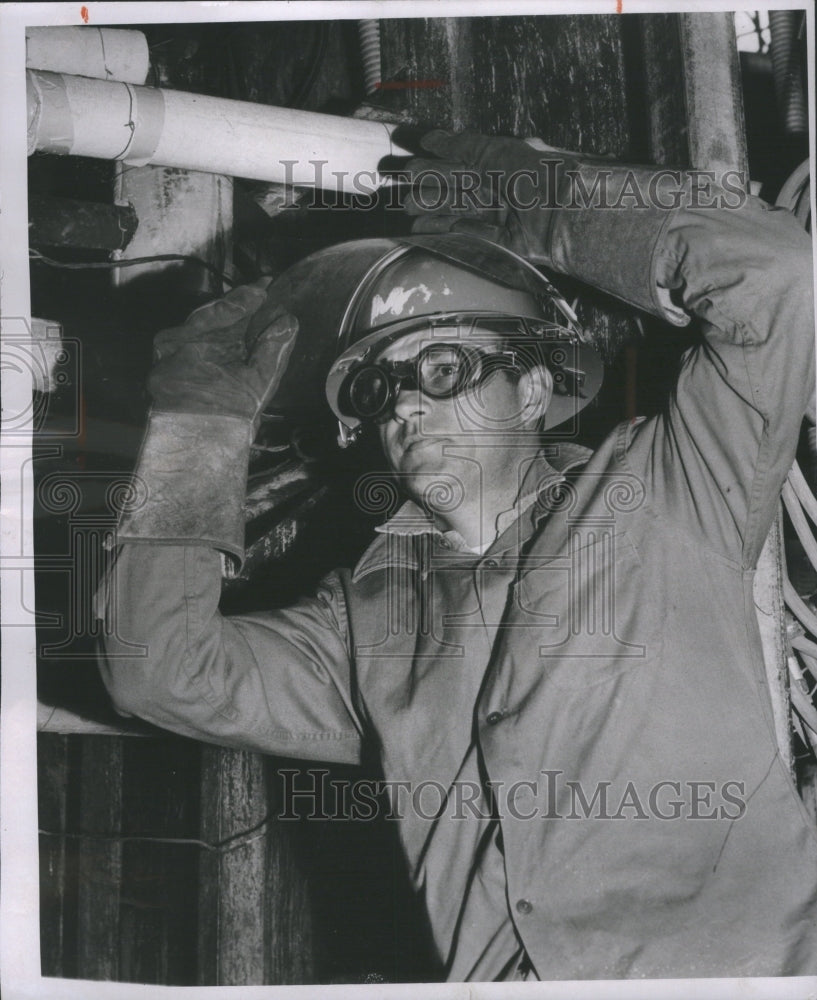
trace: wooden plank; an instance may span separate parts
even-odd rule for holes
[[[647,132],[646,152],[648,160],[657,164],[684,167],[689,165],[689,148],[684,87],[684,66],[681,48],[680,27],[677,14],[655,14],[637,18],[637,23],[641,50],[639,60],[643,74],[642,78]]]
[[[199,846],[192,842],[199,834],[199,782],[201,747],[195,742],[166,735],[154,740],[124,740],[122,826],[128,837],[123,846],[121,913],[120,974],[122,980],[173,985],[189,985],[196,980]]]
[[[78,860],[78,936],[77,973],[80,978],[110,980],[119,977],[119,915],[122,845],[115,837],[121,830],[122,784],[122,742],[120,738],[84,736],[80,750],[79,831],[90,836],[80,840]]]
[[[684,79],[687,113],[687,125],[692,167],[718,172],[736,169],[745,173],[747,169],[746,139],[739,63],[734,27],[734,16],[730,13],[704,13],[678,14],[684,63]]]
[[[70,902],[66,899],[70,892],[69,879],[67,874],[66,841],[65,837],[69,766],[68,739],[64,736],[49,734],[37,738],[38,763],[38,821],[41,832],[39,854],[41,969],[44,976],[62,976],[71,974],[70,962],[65,960],[66,921],[70,921]]]
[[[622,17],[601,15],[591,19],[575,16],[488,17],[465,19],[387,19],[381,23],[383,78],[402,85],[384,95],[384,101],[395,114],[409,116],[418,123],[453,129],[470,128],[500,135],[537,136],[554,146],[626,159],[634,155],[626,89]],[[629,311],[615,301],[581,284],[561,278],[557,281],[570,298],[578,297],[577,309],[582,324],[590,330],[597,347],[609,358],[639,334]]]
[[[265,981],[272,984],[306,984],[317,982],[316,970],[320,957],[320,944],[316,938],[307,876],[293,841],[298,834],[298,827],[292,822],[274,818],[282,810],[274,792],[270,791],[270,808],[271,816],[267,841],[266,872],[267,904],[265,914]]]
[[[199,933],[199,983],[213,985],[248,985],[264,983],[267,940],[265,917],[266,855],[266,831],[262,821],[266,819],[268,802],[264,758],[244,751],[205,747],[202,756],[201,787],[201,838],[214,844],[237,838],[218,851],[203,851],[200,867],[199,909],[202,916]]]

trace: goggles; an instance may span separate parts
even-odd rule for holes
[[[498,371],[521,371],[523,366],[520,352],[511,349],[485,352],[457,343],[440,343],[427,345],[413,359],[398,361],[383,360],[358,366],[349,373],[340,389],[339,404],[342,412],[363,422],[377,422],[389,418],[401,389],[418,389],[425,395],[434,399],[447,399],[477,387]]]
[[[553,375],[556,393],[581,395],[585,372],[571,364],[574,334],[563,327],[546,321],[481,314],[451,314],[396,323],[387,336],[381,338],[346,368],[337,390],[337,406],[340,413],[361,422],[378,422],[389,418],[401,389],[417,389],[430,398],[447,399],[477,388],[498,371],[518,373],[539,365],[546,365]],[[369,359],[374,350],[381,352],[405,337],[419,332],[426,334],[417,355],[407,360]]]

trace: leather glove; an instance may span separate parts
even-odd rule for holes
[[[223,298],[204,305],[191,313],[183,325],[160,332],[154,340],[154,367],[147,381],[154,411],[229,416],[248,421],[255,432],[263,409],[272,396],[281,377],[298,327],[297,320],[281,306],[274,307],[264,328],[252,343],[247,342],[248,328],[254,315],[266,301],[265,291],[272,279],[264,278],[258,282],[236,288]]]
[[[241,566],[244,550],[244,527],[241,509],[245,495],[250,446],[262,414],[284,373],[299,325],[280,305],[270,308],[265,291],[270,278],[234,290],[224,298],[200,307],[181,325],[156,335],[154,350],[155,365],[147,384],[154,403],[134,476],[133,494],[120,522],[116,541],[160,544],[209,545],[231,555]],[[251,343],[247,343],[250,323],[261,307],[266,305],[265,325]]]
[[[576,170],[579,162],[578,155],[546,146],[539,141],[486,136],[470,131],[457,133],[435,130],[422,137],[419,145],[439,159],[413,158],[406,167],[415,180],[404,208],[415,220],[411,230],[416,233],[457,232],[480,236],[505,247],[534,263],[550,264],[549,236],[560,188],[564,184],[565,170]]]
[[[453,133],[437,130],[423,136],[421,146],[439,159],[414,158],[406,167],[415,181],[403,209],[415,219],[412,228],[415,233],[456,232],[476,235],[506,247],[528,260],[581,280],[680,326],[688,322],[688,316],[671,302],[669,294],[659,287],[657,254],[678,203],[677,193],[683,186],[684,173],[622,164],[549,147],[537,139],[527,140],[488,137],[472,132]]]

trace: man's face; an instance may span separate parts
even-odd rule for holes
[[[390,468],[398,477],[404,490],[416,496],[422,496],[437,483],[456,477],[462,487],[469,490],[496,481],[496,477],[516,477],[521,450],[530,454],[538,414],[530,406],[535,381],[528,372],[521,375],[501,367],[471,389],[449,398],[434,398],[413,387],[400,389],[391,414],[378,428],[381,444]],[[377,360],[401,361],[413,359],[430,344],[460,343],[488,354],[506,347],[498,338],[476,334],[461,340],[454,328],[449,331],[435,329],[433,337],[427,330],[411,334],[393,344],[379,355]],[[520,429],[528,432],[520,437]]]

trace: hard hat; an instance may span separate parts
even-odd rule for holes
[[[517,319],[519,336],[534,340],[554,377],[555,391],[545,417],[544,430],[568,421],[598,393],[604,373],[600,356],[585,342],[575,314],[553,285],[523,258],[482,238],[460,234],[439,234],[399,238],[358,240],[325,248],[298,262],[273,283],[268,292],[269,303],[284,303],[300,322],[300,332],[283,379],[273,401],[273,409],[281,414],[314,409],[321,393],[339,421],[342,446],[359,431],[360,420],[340,404],[342,386],[350,370],[370,360],[400,337],[446,319],[478,329],[475,317]],[[263,327],[263,307],[253,320],[258,331]]]

